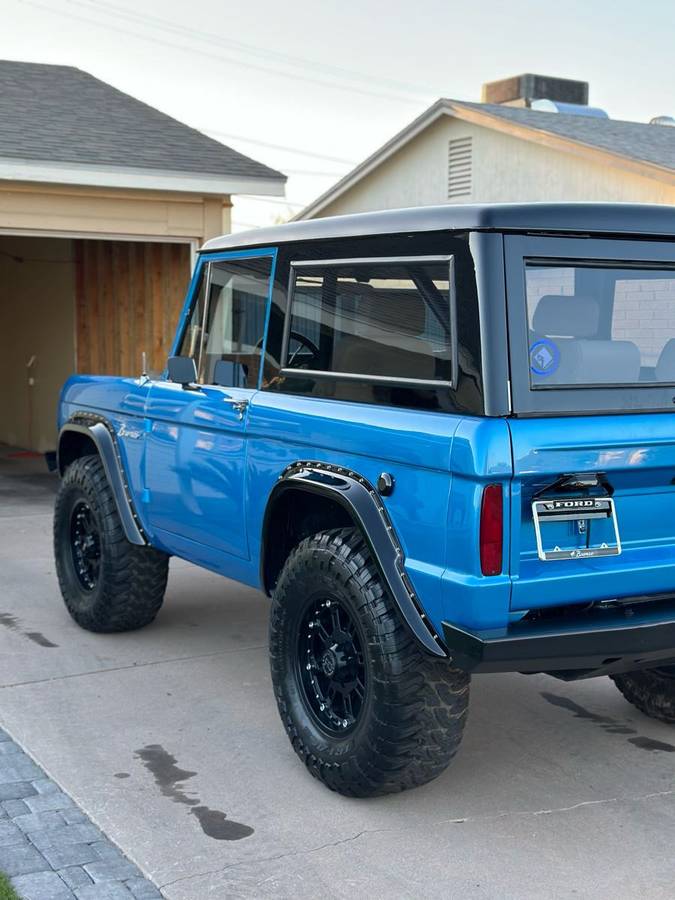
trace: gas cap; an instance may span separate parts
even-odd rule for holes
[[[377,488],[379,493],[383,496],[388,496],[393,492],[394,486],[394,478],[390,473],[384,472],[379,475],[377,482]]]

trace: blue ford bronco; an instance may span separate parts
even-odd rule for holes
[[[126,631],[150,624],[162,606],[170,556],[177,556],[266,592],[272,598],[269,634],[272,681],[281,718],[294,749],[314,776],[343,795],[369,796],[424,784],[444,770],[458,749],[465,722],[471,673],[547,673],[566,680],[608,675],[633,705],[654,718],[675,723],[675,214],[674,208],[591,203],[421,208],[301,222],[211,240],[201,250],[166,370],[159,378],[75,376],[64,386],[59,411],[58,465],[62,477],[55,512],[55,555],[60,586],[67,608],[80,626],[98,632]]]

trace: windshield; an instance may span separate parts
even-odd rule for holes
[[[577,386],[663,384],[675,384],[675,268],[617,266],[616,262],[595,262],[591,263],[527,260],[526,269],[530,387],[535,390],[566,385]]]

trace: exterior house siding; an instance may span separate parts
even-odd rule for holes
[[[77,369],[78,373],[114,374],[127,376],[140,374],[142,353],[146,352],[148,370],[157,374],[164,369],[186,292],[190,267],[189,251],[186,245],[121,241],[77,240],[75,244],[77,331]]]
[[[207,239],[230,231],[230,198],[159,192],[104,189],[24,183],[0,182],[0,228],[17,232],[46,231],[68,233],[85,233],[93,236],[116,235],[142,238],[146,237],[183,239],[200,244]]]

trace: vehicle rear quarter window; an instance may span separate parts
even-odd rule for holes
[[[301,242],[280,248],[270,311],[262,385],[264,390],[320,398],[426,410],[483,414],[480,329],[475,264],[467,234],[438,232]]]
[[[530,385],[533,390],[564,386],[629,385],[675,383],[675,269],[653,266],[596,262],[555,264],[530,260],[526,265],[526,274]]]
[[[452,383],[452,337],[450,291],[450,260],[425,262],[367,261],[294,266],[286,368],[360,377],[365,380],[386,378],[391,380]]]
[[[290,268],[290,309],[286,322],[278,387],[282,390],[338,400],[433,409],[452,408],[449,392],[453,379],[452,258],[447,256],[432,259],[355,259],[340,261],[296,262]]]

